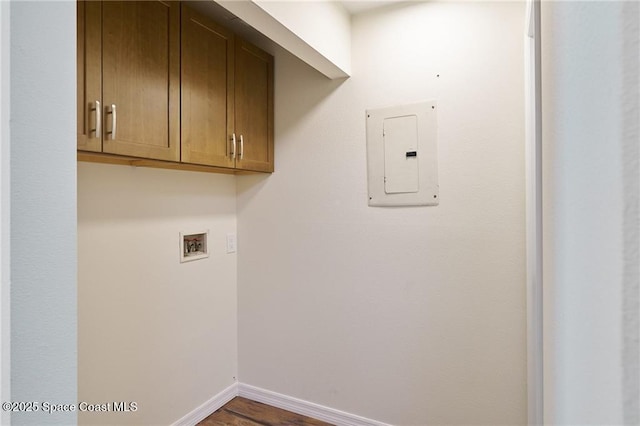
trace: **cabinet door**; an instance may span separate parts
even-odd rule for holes
[[[235,164],[232,154],[231,136],[233,131],[233,36],[231,32],[217,25],[208,18],[201,15],[183,5],[182,16],[181,65],[181,162],[233,168]]]
[[[101,55],[101,2],[78,0],[77,5],[77,148],[80,150],[100,152],[102,148],[101,130],[102,126],[101,89],[101,74],[102,70]]]
[[[179,142],[180,44],[180,15],[179,2],[167,1],[104,1],[102,6],[103,76],[104,125],[103,152],[162,160],[179,161]]]
[[[235,133],[238,140],[238,153],[236,167],[240,169],[267,172],[272,172],[274,163],[273,140],[273,57],[265,52],[246,42],[236,39],[235,73]]]

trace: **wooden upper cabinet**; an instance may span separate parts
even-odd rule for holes
[[[236,37],[227,29],[177,1],[115,1],[77,0],[77,150],[113,155],[81,153],[79,159],[120,163],[134,162],[159,167],[194,168],[207,170],[210,166],[224,172],[235,169],[272,173],[274,166],[273,128],[273,56]],[[137,159],[158,160],[142,162]]]
[[[87,28],[100,28],[101,24],[102,2],[80,0],[77,4],[77,144],[79,150],[102,152],[101,120],[102,106],[101,70],[102,66],[101,49],[102,42],[100,31],[88,31]]]
[[[102,7],[104,131],[103,152],[155,159],[179,161],[180,79],[180,2],[150,1],[104,1]]]
[[[180,125],[180,2],[164,1],[87,1],[78,3],[78,149],[153,159],[179,161]],[[96,101],[100,103],[100,108],[95,109]],[[99,133],[94,130],[100,123]]]
[[[273,125],[274,121],[273,102],[273,56],[244,41],[237,39],[235,53],[235,134],[238,146],[238,152],[236,166],[239,169],[266,172],[272,172],[274,167]]]
[[[210,19],[183,5],[182,13],[181,66],[181,105],[182,109],[181,128],[181,162],[233,168],[235,164],[232,149],[234,90],[233,82],[234,40],[232,33],[216,24]]]
[[[273,57],[252,45],[234,37],[232,33],[207,18],[183,5],[182,14],[182,91],[181,95],[182,117],[182,139],[181,162],[267,172],[273,171]]]

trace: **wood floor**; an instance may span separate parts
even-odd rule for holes
[[[198,426],[304,426],[332,426],[334,425],[273,407],[264,404],[240,397],[236,397],[231,401],[198,424]]]

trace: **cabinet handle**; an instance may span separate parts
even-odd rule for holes
[[[115,104],[111,104],[111,105],[107,107],[107,114],[111,114],[112,116],[111,126],[111,130],[106,133],[111,136],[110,137],[111,141],[116,139],[117,125],[117,115],[116,106]]]
[[[244,145],[243,142],[243,136],[241,133],[240,138],[240,142],[239,159],[242,160],[243,158]]]
[[[236,154],[236,136],[234,132],[232,135],[232,148],[231,155],[230,155],[232,159],[234,159]]]
[[[100,138],[101,136],[101,106],[100,101],[96,100],[92,108],[90,108],[91,111],[95,111],[95,128],[91,130],[95,132],[95,138]]]

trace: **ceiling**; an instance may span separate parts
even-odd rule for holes
[[[399,0],[369,0],[365,1],[359,0],[342,0],[340,1],[350,14],[354,15],[360,13],[375,9],[399,2]]]

